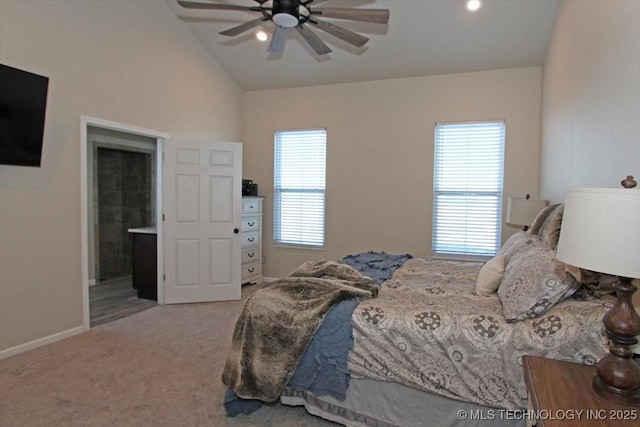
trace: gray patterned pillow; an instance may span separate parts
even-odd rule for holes
[[[519,231],[508,238],[506,242],[501,247],[497,254],[503,256],[508,263],[513,256],[517,253],[531,245],[531,244],[540,240],[538,236],[533,236],[528,233],[523,231]]]
[[[548,216],[540,228],[538,235],[550,248],[555,250],[557,246],[559,238],[564,208],[564,204],[559,204]]]
[[[555,204],[544,207],[538,214],[534,220],[528,232],[534,235],[538,235],[541,228],[543,224],[546,220],[550,213],[554,211],[560,204]]]
[[[564,265],[555,258],[555,252],[540,240],[534,240],[530,245],[516,253],[509,261],[505,269],[505,274],[498,290],[498,295],[503,307],[503,311],[507,322],[511,323],[525,319],[537,317],[544,313],[557,303],[570,296],[579,288],[580,284],[570,275],[565,272]]]

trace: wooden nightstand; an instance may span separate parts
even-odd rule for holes
[[[537,421],[533,420],[527,425],[536,425],[536,427],[573,427],[596,426],[600,427],[613,426],[640,426],[640,408],[615,404],[602,398],[592,390],[592,380],[596,373],[595,367],[568,362],[554,360],[532,356],[523,356],[524,375],[529,395],[529,413],[541,415]]]

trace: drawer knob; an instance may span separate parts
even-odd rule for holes
[[[248,257],[251,258],[255,256],[255,254],[256,253],[252,252],[248,254]]]
[[[247,224],[251,227],[253,227],[255,224],[255,222],[250,222]]]
[[[233,232],[236,234],[240,233],[239,232],[239,229],[238,228],[234,228]]]
[[[252,237],[248,238],[249,243],[250,242],[252,242],[256,239],[253,237]]]
[[[253,273],[255,270],[255,268],[251,267],[253,268],[249,268],[248,271],[249,273]]]

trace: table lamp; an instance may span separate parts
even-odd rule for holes
[[[547,200],[531,199],[529,193],[523,198],[509,198],[507,212],[506,223],[511,226],[523,227],[523,231],[527,231],[529,227],[533,222],[537,215],[547,204]]]
[[[571,189],[565,202],[562,225],[556,255],[557,259],[567,264],[597,272],[618,276],[618,281],[614,286],[616,297],[614,305],[605,315],[603,321],[610,344],[609,353],[597,363],[597,374],[593,380],[593,390],[608,400],[625,405],[640,406],[640,369],[634,361],[631,347],[638,343],[636,336],[640,333],[640,318],[631,301],[636,288],[631,281],[635,278],[640,278],[640,190],[629,188],[581,188]]]

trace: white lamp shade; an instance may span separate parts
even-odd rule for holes
[[[547,204],[547,200],[520,198],[509,198],[508,202],[506,222],[508,225],[515,226],[530,226],[533,222],[538,214]]]
[[[565,263],[597,272],[629,278],[640,278],[640,190],[629,189],[589,188],[571,189],[565,203],[560,236],[556,255],[557,259]]]

